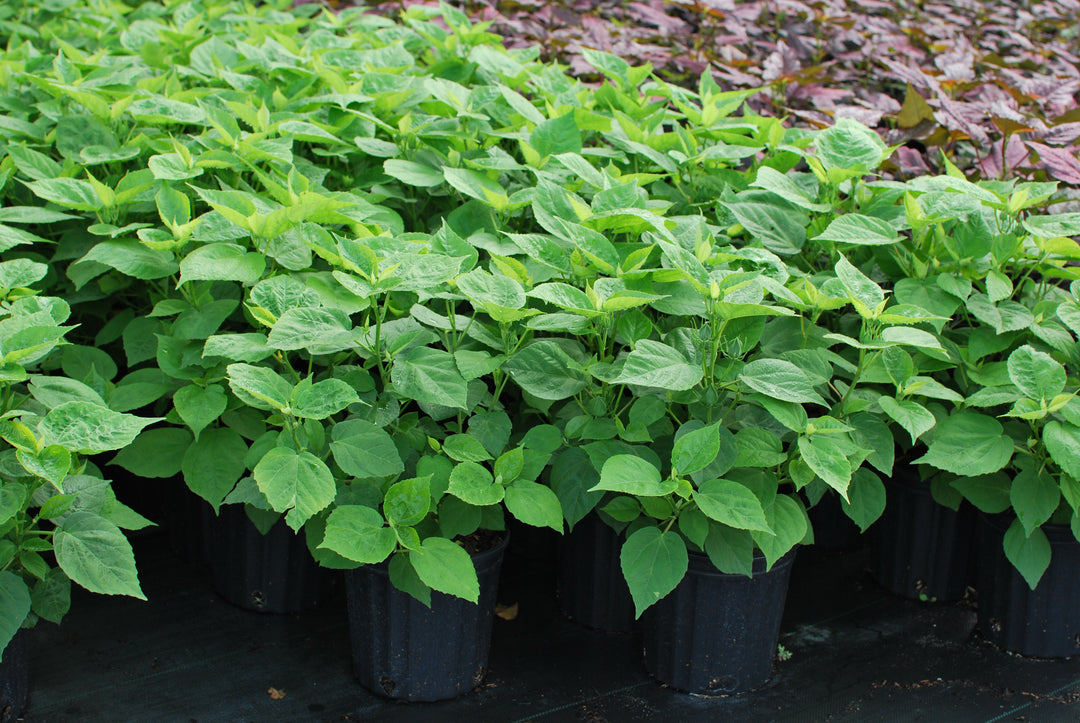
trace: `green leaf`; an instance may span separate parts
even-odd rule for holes
[[[216,356],[231,361],[254,363],[261,361],[273,355],[275,350],[267,344],[267,339],[266,335],[256,332],[246,333],[228,333],[209,336],[206,340],[202,354],[203,358]]]
[[[47,265],[23,258],[19,258],[0,262],[0,287],[7,289],[22,287],[27,287],[45,277],[49,269]]]
[[[818,134],[815,139],[818,158],[826,169],[850,170],[865,173],[876,170],[886,156],[887,149],[884,143],[876,133],[857,121],[847,118],[836,119],[835,124]]]
[[[671,457],[672,467],[677,475],[688,475],[703,469],[715,460],[720,450],[719,422],[714,424],[691,431],[677,438],[674,445]]]
[[[220,417],[227,407],[228,399],[223,387],[218,384],[211,384],[204,387],[192,384],[177,390],[174,395],[173,402],[177,412],[182,419],[192,431],[197,441],[202,430],[215,420]]]
[[[1030,310],[1016,302],[1006,300],[994,305],[988,297],[982,294],[974,293],[967,299],[967,308],[979,321],[992,327],[998,334],[1025,329],[1034,323],[1034,317]]]
[[[492,456],[480,441],[467,434],[455,434],[447,437],[442,443],[442,451],[455,461],[481,462],[492,459]]]
[[[538,527],[549,527],[561,533],[563,529],[563,514],[559,499],[551,489],[538,483],[518,479],[506,487],[504,504],[509,512],[523,523]]]
[[[130,103],[127,108],[127,112],[134,118],[153,124],[175,123],[184,125],[201,124],[206,124],[206,112],[198,106],[159,96],[147,98],[141,98]]]
[[[197,177],[205,173],[203,168],[189,166],[179,154],[175,153],[153,155],[147,159],[147,165],[155,179],[181,181]]]
[[[739,375],[739,379],[751,389],[772,398],[790,402],[812,402],[824,406],[828,406],[818,393],[814,390],[812,381],[803,370],[787,360],[762,358],[753,361],[745,365]]]
[[[1030,535],[1025,534],[1024,528],[1019,519],[1014,519],[1005,534],[1003,541],[1003,548],[1007,558],[1024,578],[1031,590],[1035,589],[1039,581],[1049,566],[1051,558],[1051,545],[1042,529],[1034,529]]]
[[[998,514],[1010,508],[1011,480],[1006,473],[997,473],[975,477],[963,477],[952,481],[951,485],[979,510],[988,514]]]
[[[377,510],[361,505],[341,505],[333,510],[327,519],[325,534],[318,548],[330,550],[352,561],[363,564],[376,564],[385,560],[397,548],[397,541],[393,529],[384,525],[383,517]]]
[[[878,404],[886,414],[908,432],[911,438],[912,444],[923,434],[933,428],[936,422],[934,415],[924,407],[916,402],[909,400],[898,400],[885,396],[878,398]]]
[[[504,485],[520,478],[527,481],[535,480],[543,469],[550,458],[550,454],[530,450],[519,446],[511,449],[499,456],[494,462],[494,473],[497,480]]]
[[[866,412],[862,412],[854,415],[848,420],[853,428],[851,436],[856,444],[861,448],[868,451],[867,460],[884,475],[891,476],[895,459],[895,444],[892,432],[887,424],[878,416]]]
[[[510,438],[512,429],[512,423],[506,412],[501,411],[475,413],[468,421],[468,435],[480,442],[490,455],[499,455],[505,448]],[[532,435],[534,440],[533,449],[542,449],[537,444],[544,442],[551,444],[552,427],[548,425],[538,425],[530,428],[526,436],[526,440]],[[562,443],[561,433],[556,431],[559,440],[551,451],[559,448]],[[546,440],[539,439],[546,436]]]
[[[137,476],[145,478],[168,478],[181,473],[182,460],[192,441],[192,435],[185,429],[174,427],[163,427],[145,430],[129,445],[120,450],[110,463],[122,467]]]
[[[639,502],[637,498],[626,496],[618,496],[598,509],[618,522],[629,523],[635,521],[642,515],[643,507]]]
[[[636,617],[640,617],[642,612],[674,590],[685,575],[688,567],[688,554],[682,537],[675,531],[661,532],[657,527],[642,527],[627,537],[623,545],[620,555],[621,568],[628,585],[635,607]]]
[[[226,427],[205,429],[184,454],[181,465],[185,481],[190,490],[210,503],[216,511],[226,497],[236,485],[245,470],[244,458],[249,447],[238,433]]]
[[[346,474],[361,478],[389,477],[404,472],[404,465],[396,446],[388,433],[370,421],[362,420],[347,420],[335,425],[332,430],[330,449],[336,463]]]
[[[295,417],[319,420],[325,419],[343,410],[351,404],[359,402],[359,395],[344,379],[330,378],[315,383],[309,386],[298,387],[300,391],[294,392],[290,406]]]
[[[844,454],[839,444],[827,436],[815,435],[811,437],[800,436],[798,440],[798,448],[803,461],[807,464],[814,473],[839,493],[848,502],[848,489],[852,474],[851,463]]]
[[[401,527],[417,525],[426,517],[430,509],[432,500],[428,476],[403,480],[392,485],[387,489],[383,502],[383,511],[388,521],[392,526]]]
[[[736,574],[751,577],[753,572],[754,542],[750,534],[743,530],[737,530],[721,525],[712,524],[709,529],[708,535],[705,541],[704,549],[713,565],[722,572],[729,574]]]
[[[306,349],[314,354],[327,354],[354,348],[356,343],[348,315],[338,310],[312,307],[287,308],[276,321],[267,337],[267,344],[275,349],[290,350]]]
[[[1080,213],[1056,213],[1048,215],[1032,215],[1023,219],[1021,223],[1028,232],[1035,236],[1043,238],[1068,237],[1080,235]]]
[[[767,190],[779,196],[788,202],[810,211],[827,212],[831,207],[827,204],[813,202],[807,192],[787,175],[767,166],[763,166],[758,169],[755,181],[749,185],[752,187]],[[840,216],[835,220],[840,220],[848,216]],[[824,234],[816,238],[827,238]]]
[[[172,325],[171,332],[173,336],[182,339],[205,339],[215,332],[232,313],[238,305],[238,301],[231,299],[222,299],[202,304],[197,308],[189,308],[180,313]]]
[[[756,531],[750,531],[756,543],[766,558],[768,568],[803,540],[808,529],[807,516],[800,502],[788,495],[777,495],[772,505],[765,509],[766,519],[774,535]]]
[[[581,132],[574,118],[574,112],[572,111],[561,116],[539,123],[529,136],[529,144],[543,157],[565,153],[580,153],[582,149],[582,143]]]
[[[23,579],[11,571],[5,570],[0,572],[0,651],[4,651],[31,612],[31,593]]]
[[[851,483],[848,489],[848,502],[841,503],[843,509],[847,516],[859,526],[861,532],[865,532],[883,513],[886,503],[886,489],[878,476],[868,469],[860,468],[853,473]]]
[[[275,511],[288,513],[285,521],[294,531],[299,529],[306,520],[326,507],[334,500],[336,489],[332,473],[320,459],[307,451],[298,452],[290,448],[276,447],[265,454],[253,470],[254,479]]]
[[[9,482],[3,485],[0,489],[0,524],[6,523],[13,518],[23,509],[28,493],[26,488],[21,484]]]
[[[503,368],[515,382],[526,392],[543,400],[556,401],[568,398],[580,391],[586,386],[585,377],[580,365],[571,358],[555,340],[540,339],[526,346],[512,356],[504,363]]]
[[[133,552],[130,545],[119,528],[103,518],[88,512],[72,512],[59,526],[53,538],[53,545],[57,563],[72,581],[92,592],[113,595],[128,595],[145,600],[139,585]]]
[[[234,281],[249,285],[253,284],[261,278],[266,266],[265,257],[261,254],[247,251],[244,247],[235,244],[223,243],[214,243],[196,248],[180,262],[181,284],[193,281],[205,280],[214,281]]]
[[[503,232],[519,248],[533,260],[567,275],[572,271],[569,253],[560,245],[551,238],[541,234],[516,234]]]
[[[699,548],[704,548],[711,524],[709,518],[699,509],[689,507],[680,511],[678,515],[678,529],[688,541]],[[671,505],[667,498],[646,498],[655,502],[662,502],[666,509],[662,517],[656,519],[665,519],[671,515]],[[722,525],[715,526],[723,529]]]
[[[758,191],[750,191],[739,194],[737,201],[722,203],[742,226],[770,252],[783,256],[799,253],[806,241],[806,227],[810,220],[805,213],[770,194]]]
[[[593,492],[589,491],[599,482],[599,476],[589,459],[587,453],[579,447],[572,447],[559,452],[552,461],[550,469],[550,485],[559,500],[566,522],[571,528],[586,516],[602,498],[603,491]]]
[[[445,179],[451,186],[464,195],[474,198],[489,206],[499,209],[505,208],[509,202],[505,188],[487,175],[470,169],[443,167],[442,172]]]
[[[877,314],[877,307],[885,301],[885,295],[883,290],[848,261],[841,253],[835,267],[835,272],[843,285],[858,313],[865,318],[874,318]]]
[[[1080,428],[1068,422],[1063,423],[1052,419],[1042,430],[1042,440],[1053,461],[1067,474],[1075,480],[1080,480]]]
[[[1027,465],[1015,474],[1010,491],[1010,502],[1024,528],[1025,536],[1030,536],[1033,531],[1049,520],[1057,509],[1061,499],[1061,491],[1055,480],[1045,472]]]
[[[584,60],[620,86],[628,82],[627,76],[631,69],[627,61],[611,53],[584,47],[581,52]]]
[[[409,559],[420,579],[432,589],[476,603],[479,597],[479,585],[474,564],[469,554],[461,547],[449,540],[439,537],[430,537],[423,541],[420,550],[409,552]]]
[[[454,466],[450,474],[447,492],[470,504],[478,506],[485,506],[497,504],[503,500],[505,492],[503,486],[495,483],[492,474],[480,464],[472,462],[463,462]]]
[[[22,450],[17,450],[16,455],[19,462],[26,471],[50,482],[55,488],[60,489],[63,481],[70,469],[72,460],[70,452],[62,446],[56,445],[45,446],[37,454]]]
[[[418,576],[409,558],[409,554],[398,553],[391,558],[389,564],[389,575],[391,583],[399,589],[407,593],[429,608],[431,607],[431,589]]]
[[[410,186],[423,188],[441,185],[444,181],[443,173],[439,170],[430,166],[411,161],[398,159],[391,159],[384,162],[383,167],[385,172],[392,177]]]
[[[1012,295],[1014,288],[1011,280],[1004,274],[999,271],[991,269],[988,273],[986,279],[986,283],[988,298],[994,303],[1007,299]]]
[[[104,379],[111,380],[117,375],[117,366],[109,354],[99,348],[72,344],[64,347],[61,357],[61,363],[64,373],[74,379],[81,379],[86,380],[94,376],[98,376]]]
[[[51,568],[46,574],[44,578],[38,581],[31,590],[32,611],[41,618],[49,621],[55,624],[59,624],[70,608],[71,581],[60,568]]]
[[[704,514],[711,519],[736,529],[749,530],[758,530],[772,534],[772,530],[767,521],[759,498],[747,487],[735,481],[720,479],[713,479],[702,484],[693,493],[693,499]]]
[[[512,309],[519,309],[523,307],[526,301],[525,292],[520,283],[510,277],[491,274],[478,267],[471,271],[458,277],[456,281],[460,292],[473,302],[485,303]]]
[[[677,481],[670,479],[662,480],[659,470],[648,461],[638,456],[624,454],[611,456],[603,464],[599,481],[589,492],[605,490],[640,496],[661,496],[669,494],[677,488]]]
[[[66,402],[84,402],[98,406],[105,406],[105,401],[94,389],[74,379],[70,379],[65,376],[35,376],[30,381],[29,391],[32,397],[51,409]]]
[[[395,391],[403,400],[412,399],[420,402],[440,405],[460,409],[467,409],[468,384],[458,370],[453,356],[447,351],[425,347],[415,347],[396,357],[391,372],[391,378]]]
[[[86,253],[76,264],[93,263],[103,264],[113,268],[128,276],[139,279],[151,280],[168,277],[176,273],[180,267],[171,251],[153,250],[135,239],[108,239],[97,244]]]
[[[258,409],[283,411],[288,407],[292,391],[292,385],[273,370],[265,367],[259,367],[244,363],[229,364],[226,369],[231,389],[242,402]]]
[[[443,536],[452,539],[456,537],[472,534],[480,527],[483,517],[482,509],[467,503],[451,495],[444,495],[439,503],[438,510],[438,516],[439,528]]]
[[[709,274],[699,259],[692,253],[676,244],[660,240],[659,244],[663,252],[663,256],[670,265],[684,273],[688,282],[700,293],[705,293],[709,287]]]
[[[638,341],[626,359],[621,373],[615,382],[660,388],[672,391],[686,390],[695,386],[704,377],[701,367],[691,363],[676,349],[663,343],[647,339],[643,339]]]
[[[105,205],[95,190],[94,186],[87,181],[71,178],[49,178],[31,182],[26,184],[34,194],[43,199],[57,204],[63,207],[83,211],[96,211],[102,209]]]
[[[45,241],[41,237],[21,229],[6,225],[0,223],[0,252],[9,250],[20,245],[28,245]],[[11,209],[0,209],[0,218],[3,218],[3,212]]]
[[[26,147],[12,144],[6,148],[7,153],[11,158],[16,168],[24,175],[34,180],[50,179],[60,177],[63,172],[63,167],[47,155]]]
[[[926,454],[914,463],[927,464],[959,475],[972,476],[991,473],[1003,468],[1013,455],[1013,440],[1006,435],[1000,423],[992,417],[969,411],[961,411],[946,418],[938,423]]]
[[[74,493],[72,494],[61,494],[53,495],[43,502],[39,510],[38,516],[42,519],[52,520],[60,517],[68,513],[78,499],[79,495]],[[9,488],[5,487],[5,491]]]
[[[1075,333],[1080,334],[1080,304],[1070,301],[1066,301],[1059,304],[1055,312],[1057,317],[1070,329]]]
[[[889,245],[898,243],[901,239],[894,228],[887,222],[878,218],[852,213],[848,213],[834,218],[823,232],[813,239],[819,241],[823,240],[854,245]]]
[[[83,401],[70,401],[62,404],[50,410],[40,424],[38,430],[45,444],[57,444],[70,450],[90,454],[120,449],[130,444],[143,428],[160,420],[160,418],[145,418],[116,412],[102,406]]]
[[[734,436],[737,451],[733,466],[740,467],[772,467],[783,463],[787,457],[783,450],[781,440],[771,431],[757,427],[743,427]]]
[[[1065,368],[1048,354],[1037,351],[1029,345],[1023,345],[1010,354],[1007,361],[1007,367],[1010,380],[1026,397],[1039,402],[1050,401],[1064,390],[1066,382]]]

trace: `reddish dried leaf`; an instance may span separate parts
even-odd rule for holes
[[[1051,147],[1040,143],[1029,142],[1025,145],[1038,154],[1039,159],[1050,175],[1059,180],[1067,183],[1080,185],[1080,163],[1075,152],[1067,149]]]
[[[766,58],[762,66],[762,79],[768,83],[779,79],[792,76],[802,68],[796,54],[783,40],[777,44],[776,50]]]

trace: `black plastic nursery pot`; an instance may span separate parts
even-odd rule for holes
[[[593,512],[579,521],[563,539],[559,567],[559,602],[561,611],[567,618],[587,627],[608,632],[630,632],[635,626],[633,601],[621,569],[620,557],[623,539]]]
[[[4,651],[0,663],[0,722],[14,721],[19,719],[27,700],[29,687],[28,664],[28,630],[22,629],[17,632]]]
[[[272,613],[288,613],[314,608],[331,592],[332,574],[315,563],[303,538],[293,533],[283,520],[279,520],[264,536],[251,521],[242,505],[223,505],[217,518],[210,521],[212,543],[211,564],[216,592],[228,602],[244,609]]]
[[[183,561],[198,564],[209,564],[213,558],[213,530],[214,520],[208,504],[203,499],[191,492],[181,476],[161,480],[167,504],[165,518],[171,550]]]
[[[956,511],[938,503],[932,496],[929,482],[920,480],[914,471],[902,468],[885,482],[887,500],[884,512],[877,522],[872,555],[873,568],[877,582],[891,593],[913,600],[948,602],[962,599],[973,575],[976,511],[965,499]]]
[[[691,554],[687,574],[674,591],[645,611],[642,617],[645,668],[661,682],[692,694],[717,695],[747,692],[765,683],[771,674],[792,566],[797,552],[793,549],[766,572],[766,559],[759,553],[755,553],[752,576],[725,574],[716,569],[705,555]]]
[[[1030,589],[1022,577],[1006,558],[1002,545],[1003,537],[1011,522],[1010,516],[978,514],[979,552],[977,582],[978,592],[978,629],[985,638],[1008,651],[1036,657],[1053,658],[1080,655],[1080,546],[1068,526],[1043,525],[1052,549],[1050,565],[1034,590]]]
[[[858,526],[843,510],[839,495],[829,492],[820,499],[818,503],[807,510],[814,533],[814,544],[817,549],[828,551],[843,551],[855,549],[865,541]]]
[[[479,582],[479,598],[477,604],[452,596],[432,591],[430,609],[390,583],[388,563],[365,566],[346,572],[346,592],[354,675],[363,686],[374,693],[402,701],[427,702],[451,699],[473,690],[486,675],[500,569],[509,538],[505,537],[495,548],[472,555]]]

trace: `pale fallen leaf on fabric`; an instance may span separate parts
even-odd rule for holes
[[[495,614],[501,619],[510,621],[517,618],[519,607],[518,603],[514,603],[508,606],[499,604],[496,605]]]

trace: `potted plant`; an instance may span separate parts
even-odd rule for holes
[[[1070,492],[1076,472],[1073,456],[1071,407],[1075,384],[1071,370],[1075,348],[1075,284],[1067,292],[1064,283],[1076,277],[1067,263],[1078,254],[1070,238],[1080,229],[1072,215],[1038,215],[1024,209],[1045,203],[1051,190],[1043,184],[971,183],[955,177],[918,181],[923,192],[944,187],[930,202],[955,206],[965,196],[969,213],[953,234],[932,241],[953,254],[955,272],[935,280],[958,308],[958,320],[947,332],[946,343],[961,363],[951,383],[956,405],[950,412],[937,408],[938,423],[927,437],[927,451],[914,461],[941,470],[935,495],[954,504],[961,496],[979,509],[978,557],[979,627],[985,636],[1010,650],[1047,657],[1074,654],[1076,644],[1070,631],[1077,625],[1060,601],[1073,593],[1052,564],[1067,565],[1075,543],[1068,528],[1076,508]],[[998,234],[988,237],[978,231],[992,222]]]
[[[562,514],[556,494],[535,481],[560,443],[557,432],[539,426],[517,434],[503,402],[506,376],[499,370],[508,349],[515,347],[515,320],[526,299],[514,280],[478,266],[461,274],[463,258],[440,251],[452,232],[446,229],[395,247],[388,237],[339,240],[335,250],[321,249],[342,283],[371,302],[360,326],[342,328],[358,364],[336,368],[342,390],[363,390],[325,436],[334,470],[312,501],[303,488],[316,486],[301,477],[290,516],[323,533],[316,545],[320,563],[357,569],[348,578],[355,671],[363,684],[378,693],[406,700],[437,700],[465,693],[479,683],[484,672],[500,561],[506,543],[504,509],[526,524],[561,530]],[[267,467],[269,457],[290,454],[271,450],[256,467],[252,477],[278,511],[285,511],[274,492],[277,476]],[[475,316],[457,314],[457,300],[467,301]],[[269,341],[293,339],[274,326]],[[311,389],[339,380],[316,381]]]
[[[33,627],[41,618],[58,624],[69,609],[71,581],[95,593],[125,595],[145,599],[139,584],[133,552],[122,530],[137,530],[151,523],[118,501],[101,473],[85,456],[123,448],[146,426],[160,419],[139,417],[111,410],[94,388],[60,373],[50,373],[72,327],[65,325],[71,309],[63,299],[39,294],[32,287],[48,274],[46,265],[25,257],[0,261],[0,347],[4,351],[0,419],[0,436],[4,441],[0,462],[4,470],[0,496],[0,549],[4,562],[0,577],[3,603],[0,607],[0,647],[6,679],[0,686],[10,698],[0,701],[0,708],[18,715],[27,694],[27,646],[22,630]]]

